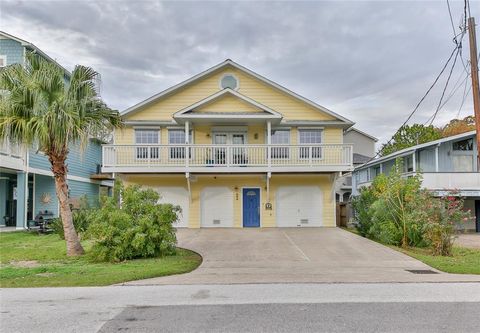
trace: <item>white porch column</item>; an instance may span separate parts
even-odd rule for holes
[[[268,147],[267,148],[267,153],[268,167],[270,170],[271,164],[271,121],[267,121],[267,143]]]
[[[435,148],[435,172],[439,172],[439,146],[438,144]]]
[[[413,168],[413,172],[416,172],[416,151],[414,151],[412,155],[412,162]]]
[[[189,139],[190,125],[189,121],[186,121],[185,124],[185,144],[189,145]],[[186,147],[185,148],[185,165],[188,170],[189,165],[190,153],[190,147],[188,146]],[[188,176],[187,177],[188,179]]]
[[[190,125],[189,121],[186,121],[185,124],[185,144],[189,144],[190,143],[189,140]]]

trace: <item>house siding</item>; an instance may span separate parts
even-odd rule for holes
[[[234,194],[233,201],[233,227],[238,228],[242,228],[243,223],[242,218],[242,200],[241,191],[242,187],[259,187],[261,190],[261,200],[260,204],[261,210],[261,227],[276,227],[276,202],[275,193],[280,186],[318,186],[322,194],[322,202],[318,202],[322,207],[322,225],[326,227],[331,227],[335,226],[335,211],[333,193],[333,183],[330,175],[322,174],[317,174],[313,175],[277,175],[273,176],[270,182],[270,202],[273,206],[272,210],[264,209],[267,202],[266,180],[264,175],[208,175],[197,176],[191,182],[191,200],[189,208],[189,228],[199,228],[201,225],[201,191],[207,187],[228,187]],[[126,185],[138,184],[147,187],[168,187],[177,186],[187,189],[187,182],[184,176],[180,175],[158,176],[136,175],[127,175],[125,174],[120,176]]]
[[[41,211],[47,210],[51,212],[56,216],[58,216],[58,202],[56,194],[56,190],[54,181],[53,177],[36,174],[34,177],[35,185],[35,190],[34,192],[35,200],[34,206],[35,208],[33,216],[37,214]],[[47,195],[51,198],[49,202],[42,202],[42,198]]]
[[[225,68],[201,79],[193,84],[184,87],[174,93],[148,105],[141,110],[131,114],[126,115],[126,119],[131,120],[171,120],[173,114],[219,91],[220,92],[219,81],[222,76],[227,73],[232,73],[238,78],[240,83],[238,92],[282,114],[285,120],[333,120],[334,117],[326,113],[321,112],[306,103],[284,93],[249,75],[234,68]]]
[[[7,60],[5,65],[9,65],[17,63],[22,64],[24,63],[24,47],[21,43],[11,39],[0,38],[0,56],[6,56]]]

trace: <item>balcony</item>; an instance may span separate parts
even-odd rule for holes
[[[214,173],[222,172],[229,173],[268,172],[324,172],[347,171],[352,170],[352,145],[342,144],[294,145],[205,145],[188,144],[184,145],[103,145],[103,151],[102,172],[108,173],[112,172],[129,173],[156,173],[189,172]]]
[[[22,145],[11,143],[7,140],[8,141],[0,141],[0,167],[18,170],[23,170],[25,167],[25,150]]]

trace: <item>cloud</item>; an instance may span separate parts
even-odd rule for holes
[[[205,2],[106,1],[0,1],[0,29],[32,42],[68,68],[78,63],[92,66],[102,74],[102,95],[109,105],[122,110],[152,95],[229,58],[357,122],[359,128],[386,140],[406,118],[437,75],[454,46],[452,39],[453,35],[445,3],[440,2]],[[435,110],[444,84],[442,79],[412,121],[425,122]],[[456,116],[462,99],[463,86],[439,114],[438,124]],[[455,25],[460,22],[463,10],[461,2],[451,3]],[[472,113],[471,94],[465,103],[461,116]],[[459,78],[463,78],[461,66],[457,66],[452,76],[452,84]]]

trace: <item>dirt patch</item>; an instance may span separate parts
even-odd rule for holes
[[[26,261],[11,261],[10,264],[15,267],[24,268],[33,268],[38,267],[41,265],[35,260],[28,260]]]
[[[37,276],[46,277],[50,277],[56,274],[53,273],[45,272],[44,273],[40,273],[34,274]]]

